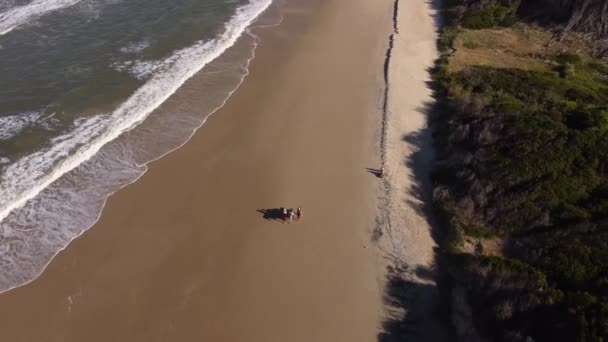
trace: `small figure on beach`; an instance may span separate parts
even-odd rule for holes
[[[385,174],[385,170],[384,167],[381,167],[378,172],[378,176],[379,178],[383,178]]]
[[[275,214],[270,214],[267,212],[271,210],[266,210],[264,218],[274,217],[273,218],[282,220],[283,222],[287,222],[292,223],[295,219],[299,220],[302,216],[302,211],[300,207],[296,209],[292,208],[281,207],[277,209],[272,209]]]

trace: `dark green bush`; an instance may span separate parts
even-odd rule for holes
[[[558,55],[555,58],[558,63],[563,64],[570,64],[575,65],[580,63],[581,59],[579,55],[575,53],[562,53]]]
[[[443,52],[447,51],[453,47],[453,41],[457,33],[457,29],[454,27],[448,26],[444,26],[446,27],[443,27],[439,36],[438,43],[438,47],[439,51]]]
[[[479,238],[487,238],[492,236],[492,232],[488,230],[484,227],[477,225],[469,225],[464,227],[464,230],[466,234],[472,237]]]
[[[608,341],[608,209],[608,64],[598,61],[584,64],[577,54],[565,53],[553,57],[563,68],[549,72],[473,67],[454,73],[448,72],[446,56],[441,60],[433,75],[447,109],[439,112],[434,124],[438,162],[432,180],[444,190],[436,204],[448,225],[445,247],[448,253],[460,253],[464,234],[481,238],[492,235],[507,239],[506,258],[466,255],[451,264],[454,279],[468,289],[475,313],[490,334],[490,340],[509,340],[507,331],[531,337],[536,341]],[[465,14],[461,26],[474,29],[510,24],[515,18],[516,5],[495,2]],[[445,46],[451,46],[454,36],[452,32],[443,37]]]
[[[485,256],[481,258],[481,265],[486,267],[490,267],[494,270],[500,271],[504,273],[509,272],[525,274],[529,276],[534,278],[538,285],[544,288],[548,286],[546,276],[545,274],[534,267],[526,263],[516,259],[510,258],[506,258],[495,256]]]
[[[525,107],[524,103],[518,99],[510,95],[506,94],[500,94],[496,96],[493,104],[495,109],[498,111],[510,114],[515,114],[521,112]]]
[[[517,20],[516,13],[518,5],[516,4],[503,5],[498,3],[492,3],[494,4],[487,5],[479,9],[466,14],[462,21],[462,26],[471,29],[477,29],[490,28],[496,26],[512,26]]]

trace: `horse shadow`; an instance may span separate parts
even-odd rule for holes
[[[285,221],[285,217],[282,211],[282,208],[271,208],[267,209],[259,209],[256,211],[262,214],[264,219],[272,221],[272,220],[281,221],[281,222]]]

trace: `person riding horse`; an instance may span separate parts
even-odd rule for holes
[[[279,210],[281,215],[281,219],[284,221],[289,221],[290,224],[293,220],[295,216],[298,220],[301,219],[302,215],[302,211],[299,207],[295,210],[292,208],[283,208],[282,206]]]

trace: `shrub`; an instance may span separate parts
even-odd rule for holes
[[[500,94],[494,99],[493,106],[496,110],[504,113],[513,114],[521,112],[525,107],[524,103],[518,99],[508,94]]]
[[[481,266],[490,268],[495,271],[503,273],[516,273],[530,277],[541,287],[544,288],[548,286],[545,274],[534,267],[526,263],[516,259],[508,258],[504,258],[496,256],[487,256],[481,258]]]
[[[450,268],[452,278],[468,288],[473,309],[495,340],[503,340],[505,331],[512,330],[521,336],[529,336],[537,341],[576,340],[599,341],[608,335],[608,103],[607,64],[598,61],[583,65],[579,55],[564,53],[553,58],[562,65],[561,77],[555,72],[530,71],[476,66],[452,73],[447,69],[448,56],[441,59],[436,78],[445,107],[433,123],[438,162],[433,174],[435,205],[444,212],[443,221],[449,222],[444,243],[450,253],[462,253],[461,245],[465,234],[483,238],[491,234],[508,239],[504,252],[515,259],[466,255],[464,264],[457,264],[451,255],[449,265],[465,274],[460,277]],[[495,26],[506,22],[510,12],[501,8],[511,6],[494,3],[464,15],[470,28]],[[574,65],[578,65],[576,74],[572,73]]]
[[[589,213],[584,209],[571,204],[563,203],[557,210],[556,217],[563,221],[578,221],[587,219],[591,217]]]
[[[516,4],[504,5],[495,3],[493,4],[487,5],[477,10],[471,12],[465,15],[462,21],[462,26],[471,29],[477,29],[490,28],[496,26],[512,26],[516,21],[516,13],[518,5]]]
[[[438,47],[439,51],[443,52],[447,51],[453,47],[453,41],[457,33],[457,29],[454,27],[448,26],[444,26],[441,30],[438,41]]]
[[[576,65],[580,63],[581,59],[579,55],[575,53],[560,53],[562,54],[558,54],[555,58],[558,63],[563,64],[567,64]]]
[[[464,227],[464,230],[467,235],[476,238],[487,238],[492,236],[493,235],[491,231],[484,227],[479,225],[469,225]]]

